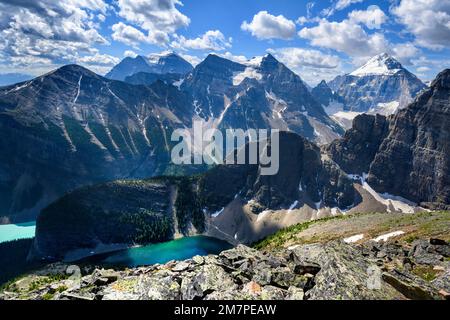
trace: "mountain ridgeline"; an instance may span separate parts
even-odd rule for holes
[[[172,53],[145,57],[127,58],[110,72],[105,78],[77,65],[67,65],[35,79],[0,89],[0,134],[13,138],[0,140],[2,151],[0,158],[0,212],[4,222],[33,220],[43,208],[66,192],[82,186],[123,178],[138,179],[165,174],[180,174],[203,171],[206,167],[176,167],[170,164],[170,154],[173,144],[170,140],[173,130],[180,128],[191,128],[193,119],[205,121],[208,127],[221,129],[234,128],[272,128],[294,132],[321,144],[337,138],[344,132],[340,125],[330,118],[312,96],[300,77],[270,55],[253,60],[244,65],[211,55],[193,69],[180,57]],[[108,78],[126,79],[126,82],[114,80]]]
[[[135,57],[128,57],[123,60],[104,76],[109,79],[125,81],[124,80],[128,77],[140,72],[159,74],[179,74],[183,75],[189,73],[193,68],[191,64],[178,55],[172,52],[151,55],[146,57],[139,55]]]
[[[37,222],[37,232],[33,250],[34,257],[66,258],[75,250],[83,249],[87,252],[117,244],[126,245],[159,241],[160,236],[170,239],[178,232],[185,234],[205,233],[230,241],[250,243],[278,230],[281,226],[265,220],[272,211],[280,221],[297,216],[304,221],[326,216],[356,212],[372,212],[376,210],[392,212],[416,212],[411,201],[429,209],[448,209],[450,202],[450,154],[449,145],[450,115],[450,70],[444,70],[436,79],[411,105],[388,118],[381,115],[361,115],[356,118],[352,128],[343,137],[322,148],[294,133],[282,132],[280,136],[280,170],[275,176],[262,176],[258,165],[226,165],[218,166],[203,174],[190,178],[163,178],[140,181],[121,181],[84,188],[70,193],[42,211]],[[152,233],[162,227],[165,233]],[[106,231],[114,228],[114,237]],[[113,227],[120,221],[120,228]],[[382,197],[390,197],[391,201],[387,201]]]
[[[159,81],[149,86],[137,86],[104,78],[80,66],[68,65],[36,79],[0,90],[0,131],[2,136],[12,138],[0,140],[0,193],[0,212],[8,217],[32,220],[41,209],[67,191],[83,185],[122,178],[143,178],[164,173],[170,161],[170,135],[174,129],[191,125],[193,111],[189,97],[175,87]]]

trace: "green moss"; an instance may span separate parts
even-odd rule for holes
[[[43,300],[52,300],[54,296],[54,294],[49,293],[45,293],[42,297]]]
[[[439,272],[439,271],[434,270],[433,267],[429,266],[416,266],[412,271],[412,273],[429,282],[433,281],[438,276]]]

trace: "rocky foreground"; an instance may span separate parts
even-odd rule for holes
[[[396,242],[384,243],[368,242],[361,244],[348,244],[341,241],[332,241],[325,244],[308,244],[275,251],[271,253],[258,251],[245,246],[240,246],[222,253],[217,256],[195,257],[189,260],[119,271],[112,270],[81,268],[82,275],[77,276],[77,267],[56,264],[12,282],[4,287],[0,295],[0,300],[20,299],[75,300],[138,300],[161,299],[182,300],[203,299],[208,300],[227,299],[300,300],[335,299],[450,299],[450,243],[432,238],[431,240],[417,240],[409,245]],[[66,274],[67,269],[72,272],[70,279]]]

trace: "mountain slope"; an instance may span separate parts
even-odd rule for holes
[[[406,69],[396,60],[387,54],[383,53],[372,58],[364,65],[360,68],[349,74],[344,76],[339,76],[329,83],[330,87],[338,94],[344,98],[347,111],[376,113],[387,115],[393,114],[399,109],[406,107],[416,96],[420,91],[426,88],[426,85]]]
[[[214,55],[209,56],[195,68],[182,84],[181,89],[187,91],[193,96],[195,111],[197,115],[207,121],[212,120],[215,126],[221,128],[240,128],[245,130],[249,128],[271,128],[294,132],[320,143],[329,142],[336,138],[343,132],[339,125],[329,118],[320,105],[315,101],[299,76],[298,76],[269,54],[264,57],[252,59],[245,64],[236,63]]]
[[[186,74],[192,70],[192,65],[178,55],[172,52],[167,52],[169,53],[155,54],[146,57],[138,55],[134,58],[128,57],[124,59],[109,72],[105,76],[106,78],[123,81],[126,77],[131,76],[139,72],[144,72],[148,73],[161,74],[173,73],[178,74]]]
[[[331,89],[323,79],[316,87],[311,90],[311,94],[322,106],[327,114],[344,128],[347,129],[351,128],[353,119],[361,113],[358,112],[346,111],[345,102],[343,98],[336,93],[331,90]]]
[[[450,70],[448,69],[439,74],[429,89],[425,90],[413,103],[387,120],[380,116],[375,117],[366,115],[356,118],[352,130],[348,131],[342,140],[333,142],[328,148],[329,155],[347,172],[359,174],[368,173],[367,182],[378,192],[391,194],[402,197],[431,208],[447,207],[450,203],[450,92]],[[385,129],[388,122],[389,128]]]
[[[0,94],[0,131],[2,136],[12,139],[0,139],[0,148],[5,151],[0,154],[0,211],[2,215],[13,216],[21,215],[23,219],[34,219],[38,211],[66,191],[85,184],[127,177],[144,178],[163,171],[170,158],[170,135],[172,130],[190,123],[192,116],[190,99],[176,88],[159,81],[150,86],[136,86],[106,79],[76,65],[69,65],[30,81],[1,89]]]

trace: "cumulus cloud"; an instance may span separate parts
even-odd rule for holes
[[[335,8],[337,10],[342,10],[350,6],[350,5],[363,2],[365,0],[340,0],[336,3]]]
[[[232,43],[232,38],[226,38],[221,31],[217,30],[211,30],[206,32],[202,35],[196,38],[192,39],[188,39],[183,36],[176,35],[174,36],[175,40],[171,44],[172,47],[177,49],[186,50],[190,49],[193,50],[201,50],[220,51],[225,49],[231,47]]]
[[[203,60],[197,56],[193,55],[191,55],[183,53],[178,53],[179,57],[180,56],[187,61],[193,66],[195,67],[197,65]]]
[[[90,55],[77,58],[77,63],[87,65],[111,66],[112,66],[120,62],[120,59],[116,57],[109,55],[105,54],[101,54],[97,51],[94,55]]]
[[[341,62],[339,56],[325,54],[318,50],[308,49],[293,47],[287,47],[289,48],[273,49],[269,49],[268,52],[274,55],[279,60],[303,78],[307,82],[313,85],[324,79],[329,80],[342,73],[341,66]]]
[[[137,57],[137,53],[133,52],[135,51],[129,50],[125,50],[123,56],[125,57],[129,57],[133,58]]]
[[[119,10],[118,14],[128,22],[134,24],[147,31],[152,42],[162,45],[166,44],[169,40],[169,34],[174,32],[179,28],[188,26],[190,22],[190,19],[179,11],[178,7],[183,5],[181,1],[177,0],[118,0],[117,3]]]
[[[360,25],[348,19],[344,20],[341,22],[331,22],[323,18],[316,27],[304,28],[298,33],[300,37],[310,40],[312,45],[320,47],[333,49],[347,54],[353,57],[369,57],[388,50],[388,42],[381,33],[368,34]]]
[[[278,58],[284,63],[288,66],[293,68],[304,67],[309,67],[330,69],[334,69],[340,64],[340,60],[338,56],[324,54],[317,50],[306,49],[293,47],[288,48],[276,49],[269,49],[269,52]]]
[[[370,29],[380,29],[381,25],[385,23],[388,18],[384,12],[376,5],[371,5],[373,6],[369,6],[367,10],[358,10],[352,11],[349,15],[349,19],[357,23],[362,23],[366,25]]]
[[[23,1],[1,0],[0,5],[0,47],[5,63],[11,63],[12,68],[19,66],[27,66],[31,69],[35,66],[42,64],[50,65],[76,61],[79,56],[96,54],[93,46],[97,44],[105,44],[109,42],[98,32],[98,26],[95,20],[98,14],[105,14],[110,7],[102,0],[68,0],[54,1],[50,0],[34,1]]]
[[[450,45],[450,0],[401,0],[398,6],[392,7],[392,13],[398,18],[399,22],[405,25],[408,31],[412,33],[415,36],[417,44],[424,47],[432,49],[441,49]]]
[[[407,65],[411,65],[412,63],[411,59],[417,57],[417,56],[420,52],[420,51],[414,44],[410,43],[403,43],[399,44],[393,45],[391,52],[392,55],[403,64]]]
[[[255,15],[250,23],[244,21],[241,26],[242,30],[250,32],[254,36],[261,40],[266,39],[286,39],[284,40],[292,39],[295,35],[296,31],[296,27],[294,22],[286,18],[282,15],[275,16],[270,14],[266,11],[261,11]]]
[[[155,32],[150,32],[146,35],[140,30],[132,26],[125,24],[122,22],[118,22],[112,26],[113,33],[112,34],[112,38],[117,41],[125,44],[135,48],[138,48],[141,43],[148,43],[163,46],[165,46],[169,39],[168,35],[166,33],[157,31]]]

